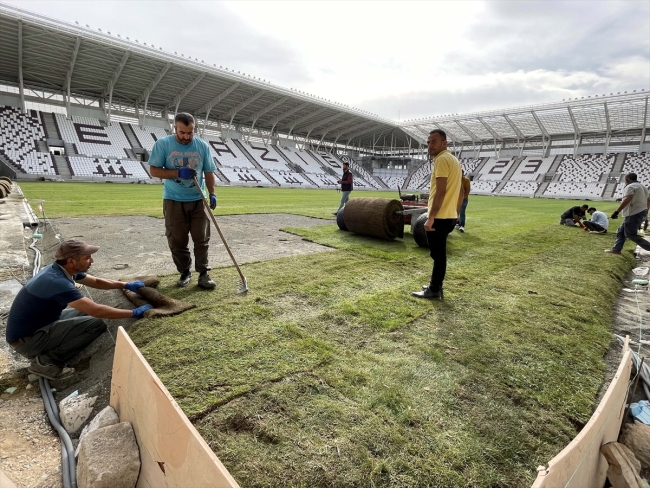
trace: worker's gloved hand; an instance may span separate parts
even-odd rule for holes
[[[195,177],[197,173],[195,172],[197,171],[192,168],[188,167],[180,167],[178,171],[178,177],[182,179],[191,179]]]
[[[214,210],[217,206],[217,198],[215,194],[211,193],[210,192],[209,198],[210,204],[209,202],[210,209]]]
[[[133,315],[133,318],[141,318],[146,311],[151,309],[154,307],[148,303],[137,308],[132,310]]]
[[[618,211],[614,211],[611,216],[611,219],[617,219],[619,215],[619,212]]]
[[[124,287],[125,289],[135,293],[138,293],[138,289],[145,286],[145,284],[143,281],[137,280],[139,281],[135,281],[126,283]]]

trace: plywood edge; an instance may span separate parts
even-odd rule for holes
[[[140,478],[149,473],[156,473],[160,476],[161,468],[156,461],[143,454],[143,449],[147,452],[164,452],[163,446],[155,445],[164,443],[167,450],[169,446],[182,445],[189,437],[198,449],[193,457],[186,459],[183,464],[183,469],[196,473],[205,473],[207,467],[220,478],[219,486],[226,486],[232,488],[240,487],[186,416],[123,328],[119,327],[117,334],[111,389],[110,404],[117,411],[121,421],[129,421],[133,426],[137,442],[141,449],[141,466]],[[164,411],[180,427],[158,439],[158,435],[147,438],[141,438],[156,430],[151,418],[156,409]],[[138,394],[147,389],[152,390],[151,399],[155,398],[157,403],[166,403],[166,405],[147,406],[130,404],[127,397],[128,388],[139,389]],[[166,476],[165,487],[186,486],[190,480],[175,482]],[[150,486],[149,481],[140,479],[138,486]],[[129,376],[129,368],[137,369],[139,374]],[[119,384],[126,379],[137,384]]]
[[[597,450],[600,457],[601,442],[595,445],[596,438],[600,433],[603,425],[608,419],[608,414],[612,415],[612,409],[616,411],[617,428],[616,433],[620,428],[625,406],[627,388],[632,365],[632,352],[629,346],[629,336],[627,336],[623,347],[623,356],[616,373],[602,399],[588,422],[578,434],[563,450],[550,460],[547,467],[541,466],[537,468],[537,477],[531,488],[548,488],[556,486],[565,486],[569,479],[565,479],[563,484],[549,484],[549,475],[561,468],[561,464],[571,457],[576,458],[576,467],[572,471],[573,473],[589,450]],[[609,439],[608,441],[617,439]]]

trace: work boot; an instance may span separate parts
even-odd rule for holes
[[[443,300],[444,296],[442,289],[437,292],[432,292],[428,286],[427,287],[423,287],[423,291],[419,292],[411,292],[411,295],[420,298],[428,299],[433,300]]]
[[[190,283],[192,275],[190,270],[188,269],[183,272],[177,282],[177,287],[185,287]]]
[[[54,364],[42,364],[37,356],[28,369],[30,373],[55,381],[68,378],[75,373],[75,369],[67,367],[60,367]]]
[[[205,289],[212,289],[216,287],[216,283],[210,278],[207,272],[208,271],[205,271],[200,274],[198,281],[198,286]]]

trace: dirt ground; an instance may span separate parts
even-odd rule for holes
[[[28,383],[26,368],[29,363],[9,349],[4,341],[0,341],[4,354],[0,354],[0,469],[20,488],[61,487],[59,441],[45,414],[37,383]],[[171,274],[175,272],[164,235],[163,220],[146,217],[109,217],[98,219],[57,219],[44,230],[44,237],[38,246],[43,252],[43,265],[52,262],[54,250],[58,244],[57,235],[64,239],[77,238],[101,247],[90,272],[94,275],[116,279],[145,274]],[[295,255],[329,251],[330,249],[281,231],[284,227],[305,227],[317,225],[332,225],[332,221],[282,214],[219,217],[218,221],[239,263],[244,263]],[[93,414],[108,404],[114,337],[118,326],[124,326],[128,331],[133,319],[109,321],[109,331],[70,363],[78,369],[77,375],[66,383],[52,384],[57,390],[55,397],[58,402],[74,390],[98,397]],[[626,290],[635,288],[631,280],[638,277],[631,272],[627,276],[613,314],[613,332],[637,340],[639,333],[639,309],[644,316],[650,309],[650,294],[645,287],[637,294]],[[621,347],[613,338],[607,358],[607,375],[597,399],[604,394],[621,360]],[[231,265],[230,259],[214,231],[209,259],[213,268]],[[104,292],[93,290],[92,297],[95,301],[123,308],[131,307],[122,294],[114,290]],[[637,257],[637,266],[650,266],[650,254],[643,252]],[[25,281],[32,273],[26,269],[22,276],[15,276],[17,281]],[[0,334],[4,335],[5,317],[0,313]],[[9,387],[18,387],[17,391],[11,395],[3,392]],[[641,355],[650,353],[648,346],[642,346]],[[254,287],[254,277],[249,277],[249,286]]]
[[[58,437],[47,419],[37,382],[29,383],[26,369],[30,363],[13,352],[2,339],[0,358],[0,469],[19,488],[57,488],[61,486],[60,447]],[[38,246],[43,254],[43,265],[51,263],[59,240],[76,238],[100,246],[90,273],[96,276],[117,279],[126,276],[153,274],[163,275],[176,273],[164,234],[164,220],[147,217],[108,217],[99,219],[57,219],[38,229],[44,235]],[[270,214],[218,217],[218,223],[239,264],[310,253],[327,252],[333,250],[279,230],[286,227],[307,227],[317,225],[332,225],[333,221],[286,214]],[[69,363],[78,369],[75,377],[65,382],[52,382],[57,402],[75,390],[98,398],[92,415],[108,405],[114,340],[117,328],[123,325],[128,331],[133,319],[109,320],[109,334],[105,334]],[[233,265],[216,231],[213,228],[210,249],[210,263],[213,268]],[[98,302],[122,308],[133,308],[120,292],[92,290],[92,298]],[[22,275],[14,275],[15,285],[25,282],[31,275],[31,269],[24,269]],[[4,336],[6,320],[5,314],[0,314],[0,335]],[[19,388],[14,394],[2,393],[9,387]],[[249,287],[255,287],[254,277],[247,276]],[[28,258],[33,260],[33,253],[28,250]],[[31,236],[31,231],[25,231],[25,237]]]

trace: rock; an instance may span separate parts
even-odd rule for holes
[[[635,420],[633,424],[629,423],[624,426],[619,442],[629,448],[637,459],[639,460],[643,469],[650,467],[650,427],[640,422]]]
[[[77,432],[90,416],[94,404],[98,397],[89,397],[85,394],[78,396],[62,400],[59,404],[61,422],[63,426],[69,434]]]
[[[9,393],[7,394],[11,395],[17,391],[17,387],[10,387],[5,390],[5,393]]]
[[[132,427],[127,421],[89,432],[85,437],[80,449],[77,470],[77,482],[79,488],[134,488],[138,478],[141,463],[138,448]]]
[[[78,457],[81,444],[81,442],[85,436],[89,433],[102,428],[119,423],[119,419],[115,411],[111,406],[107,406],[96,415],[91,422],[84,427],[80,435],[78,445],[75,452],[75,457]]]
[[[30,383],[33,382],[38,382],[39,377],[38,375],[30,374],[28,376],[28,380]]]

